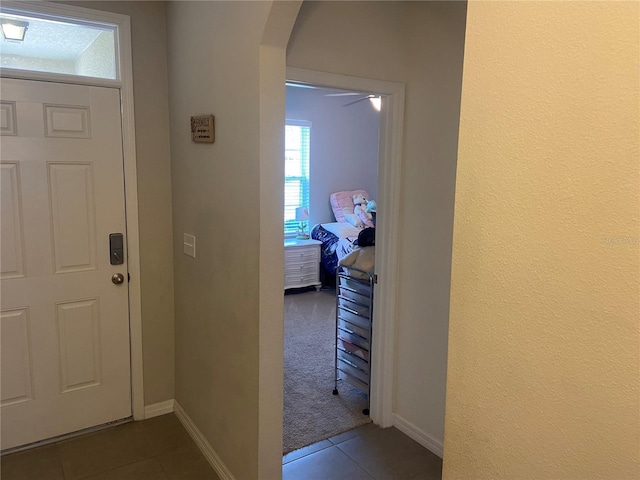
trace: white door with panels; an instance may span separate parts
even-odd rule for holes
[[[124,189],[120,94],[118,89],[22,80],[1,79],[1,188],[1,292],[1,448],[5,450],[131,416],[130,354]]]

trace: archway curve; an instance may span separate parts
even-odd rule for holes
[[[284,271],[283,232],[280,224],[273,219],[282,218],[284,167],[282,159],[284,148],[286,53],[286,48],[303,0],[290,1],[273,1],[265,25],[259,50],[259,101],[260,145],[259,149],[260,191],[259,301],[258,428],[258,478],[282,478],[283,375],[284,329],[283,323],[284,309],[283,301]]]
[[[378,241],[382,254],[378,256],[376,272],[380,289],[386,293],[377,297],[374,318],[378,334],[373,336],[373,347],[376,353],[372,363],[371,419],[382,427],[392,426],[393,356],[397,286],[397,264],[400,188],[405,90],[404,84],[295,68],[286,66],[286,47],[303,1],[273,2],[264,28],[260,51],[260,221],[259,382],[258,406],[259,410],[258,465],[259,478],[281,478],[283,381],[283,287],[284,261],[282,245],[282,230],[273,219],[280,217],[283,201],[282,185],[284,174],[282,155],[284,147],[285,101],[285,84],[287,80],[327,87],[365,91],[385,95],[381,116],[379,157],[379,209],[384,213],[380,218]]]

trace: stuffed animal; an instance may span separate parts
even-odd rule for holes
[[[372,215],[366,211],[368,200],[361,194],[353,194],[354,214],[358,216],[366,227],[373,227]]]
[[[376,225],[377,205],[375,201],[374,200],[370,200],[367,205],[366,210],[367,213],[371,214],[372,218],[372,222],[375,227]]]
[[[366,212],[371,213],[375,213],[377,210],[377,205],[375,201],[373,200],[369,200],[366,207]]]

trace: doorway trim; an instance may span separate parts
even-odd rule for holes
[[[99,22],[117,26],[120,81],[47,73],[3,69],[2,77],[110,87],[119,89],[121,101],[124,182],[126,213],[127,243],[127,265],[130,278],[128,285],[129,295],[130,355],[131,393],[132,416],[134,420],[143,420],[145,415],[144,400],[142,327],[139,236],[135,128],[132,62],[131,31],[129,16],[56,3],[24,1],[4,1],[1,9],[31,13],[44,17]]]
[[[380,118],[380,129],[378,175],[378,206],[380,214],[377,219],[377,235],[376,274],[378,278],[378,287],[385,295],[375,295],[373,322],[375,328],[372,337],[372,364],[370,402],[370,415],[373,422],[383,427],[393,426],[394,357],[397,291],[397,262],[399,247],[398,237],[400,209],[400,175],[401,169],[405,94],[405,84],[316,71],[287,66],[286,80],[317,86],[360,91],[384,96]]]

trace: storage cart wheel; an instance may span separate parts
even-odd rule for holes
[[[334,389],[332,393],[334,394],[332,395],[338,395],[338,389]]]
[[[362,410],[362,412],[363,414],[368,416],[369,414],[369,408],[366,408]]]

